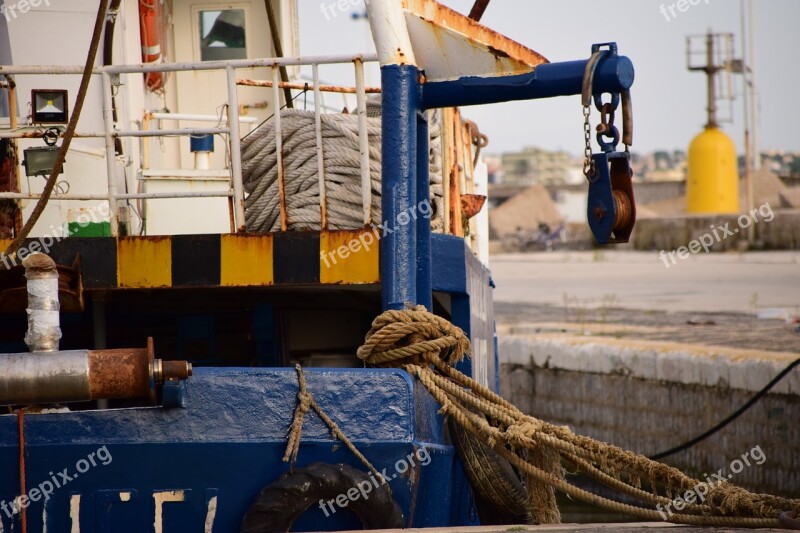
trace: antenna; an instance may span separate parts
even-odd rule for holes
[[[716,127],[721,122],[731,122],[733,113],[732,106],[735,96],[732,80],[732,73],[743,73],[743,60],[734,58],[734,35],[730,33],[721,33],[715,34],[709,29],[705,35],[686,36],[687,56],[687,70],[704,72],[707,76],[707,94],[708,104],[707,108],[708,118],[707,127]],[[724,101],[728,103],[728,115],[721,119],[718,115],[718,101]]]

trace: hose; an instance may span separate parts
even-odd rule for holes
[[[649,458],[655,460],[670,456],[687,449],[704,440],[726,426],[740,416],[759,400],[776,384],[787,375],[792,370],[800,364],[800,359],[793,362],[789,365],[737,410],[713,427],[699,435],[682,444],[665,451],[649,456]]]

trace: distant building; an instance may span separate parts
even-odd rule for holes
[[[581,182],[582,177],[580,163],[569,154],[562,151],[548,151],[533,147],[528,147],[519,152],[502,154],[503,183],[525,186],[537,184],[542,185],[550,185]]]
[[[676,150],[672,152],[664,151],[658,151],[644,155],[632,154],[632,161],[631,166],[637,181],[682,181],[686,179],[687,157],[685,152],[681,150]]]
[[[789,176],[800,172],[800,156],[794,153],[777,150],[770,150],[761,153],[762,166],[779,175],[784,176]]]

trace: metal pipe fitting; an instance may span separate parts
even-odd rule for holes
[[[38,404],[80,402],[99,399],[144,398],[154,400],[157,386],[171,380],[186,380],[192,373],[192,365],[185,361],[165,361],[154,359],[152,339],[148,339],[148,348],[133,349],[58,351],[46,353],[33,357],[29,354],[0,354],[0,405]]]
[[[61,336],[59,310],[59,277],[55,262],[45,254],[36,252],[25,257],[22,263],[27,281],[28,304],[27,308],[28,318],[28,329],[24,340],[31,352],[53,352],[58,350]]]

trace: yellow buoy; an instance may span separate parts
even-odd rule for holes
[[[737,213],[739,209],[739,181],[736,148],[729,136],[715,126],[711,125],[693,139],[689,147],[687,182],[687,213]]]

